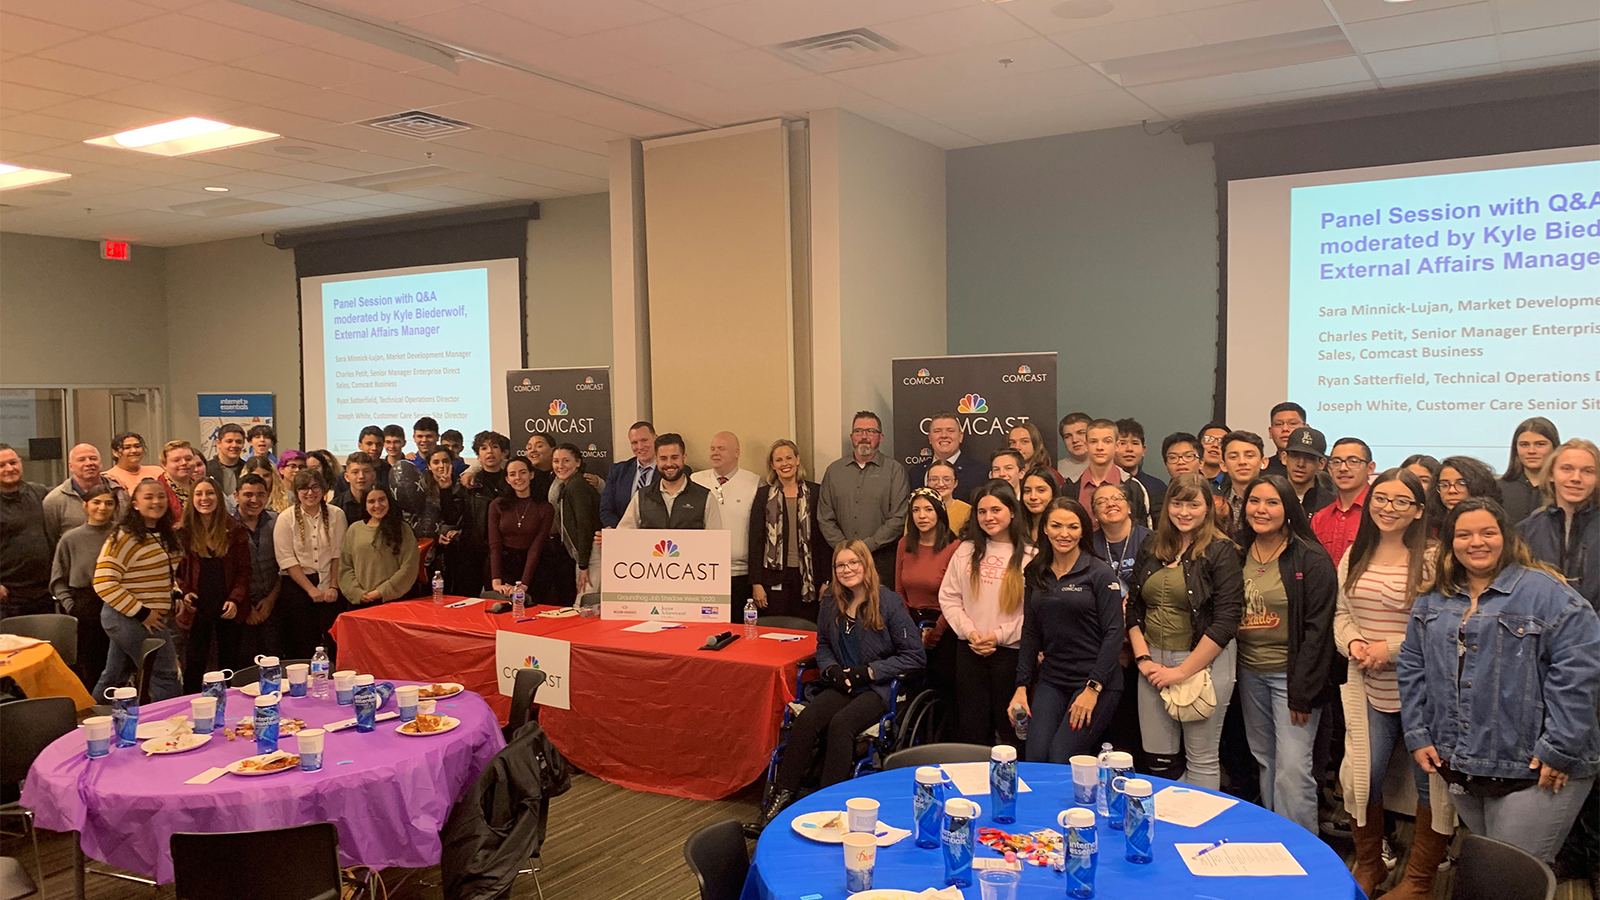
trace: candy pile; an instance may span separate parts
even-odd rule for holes
[[[996,828],[979,828],[978,839],[980,843],[1004,855],[1015,854],[1016,858],[1036,866],[1050,866],[1060,872],[1064,867],[1064,839],[1062,834],[1052,829],[1045,829],[1023,834],[1012,834]]]

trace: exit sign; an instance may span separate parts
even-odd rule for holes
[[[130,259],[130,244],[122,241],[101,241],[101,255],[103,259],[126,261]]]

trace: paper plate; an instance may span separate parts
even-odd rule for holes
[[[821,843],[839,844],[843,842],[843,837],[848,831],[848,813],[844,811],[833,811],[823,810],[796,816],[791,822],[791,828],[801,836]]]
[[[140,748],[148,754],[157,755],[163,755],[187,752],[204,746],[209,742],[211,734],[196,734],[190,733],[174,739],[163,736],[155,737],[140,744]]]
[[[922,895],[918,892],[896,889],[873,889],[867,891],[850,894],[846,900],[913,900]]]
[[[165,719],[140,723],[136,731],[137,739],[144,740],[166,737],[171,732],[173,724]]]
[[[406,730],[415,723],[404,723],[396,728],[396,732],[404,736],[421,737],[431,737],[447,733],[453,730],[461,724],[460,720],[453,717],[443,716],[444,724],[442,728],[434,731],[420,733]]]
[[[464,690],[464,686],[458,683],[448,682],[436,682],[436,684],[449,690],[448,692],[431,696],[421,696],[419,691],[419,700],[438,700],[445,699],[456,696]],[[421,687],[427,687],[432,685],[418,686]]]
[[[239,687],[240,692],[248,696],[255,697],[260,695],[260,690],[259,681],[253,681]],[[280,679],[279,684],[279,692],[281,696],[288,697],[288,685],[286,680]]]
[[[224,768],[231,774],[245,776],[256,776],[276,774],[289,771],[298,771],[299,757],[293,754],[287,754],[294,759],[293,763],[282,768],[269,771],[245,770],[239,768],[249,760],[259,760],[276,754],[265,754],[234,761]]]

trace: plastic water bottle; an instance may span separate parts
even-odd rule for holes
[[[916,769],[913,808],[915,827],[915,846],[926,849],[932,849],[940,846],[941,814],[944,806],[945,794],[944,785],[945,777],[941,768],[934,766],[923,766]]]
[[[1125,858],[1129,863],[1148,864],[1153,861],[1153,844],[1156,814],[1153,793],[1153,784],[1146,779],[1132,778],[1123,778],[1121,788],[1125,802],[1124,828],[1126,844]]]
[[[309,673],[310,693],[313,698],[326,699],[329,693],[330,660],[324,646],[317,646],[311,659]]]
[[[1098,853],[1096,816],[1092,811],[1082,808],[1074,808],[1058,814],[1058,822],[1065,830],[1065,860],[1067,887],[1067,896],[1076,900],[1088,900],[1095,896],[1094,887]]]
[[[280,696],[276,691],[260,694],[254,701],[254,729],[257,753],[262,755],[278,751],[280,727],[279,702]]]
[[[941,838],[945,880],[945,884],[965,888],[970,887],[973,879],[973,862],[976,844],[977,820],[982,814],[981,808],[974,802],[957,797],[945,801]]]
[[[436,570],[433,574],[431,583],[433,604],[437,607],[445,605],[444,581],[441,571]]]
[[[375,730],[377,708],[379,704],[379,695],[375,685],[373,676],[369,674],[360,674],[355,679],[353,702],[356,715],[356,728],[358,733],[369,733]]]
[[[1011,707],[1010,714],[1014,730],[1019,739],[1026,739],[1030,717],[1021,704],[1018,704]]]
[[[1007,745],[997,745],[992,748],[989,772],[993,821],[1003,824],[1015,823],[1016,818],[1018,784],[1016,748]]]
[[[758,616],[758,609],[754,600],[750,599],[746,601],[743,614],[744,628],[744,640],[755,640],[758,636],[756,623]]]
[[[1113,751],[1113,745],[1108,742],[1104,742],[1098,757],[1099,763],[1099,789],[1097,793],[1097,814],[1103,818],[1109,816],[1108,798],[1111,777],[1109,756]]]
[[[1114,751],[1107,754],[1108,768],[1104,770],[1110,776],[1108,795],[1106,799],[1108,809],[1107,824],[1112,830],[1123,831],[1127,802],[1123,787],[1135,775],[1132,756],[1128,752]]]
[[[105,697],[112,700],[113,745],[117,747],[129,747],[137,745],[137,730],[139,718],[139,702],[135,688],[123,686],[106,688]]]
[[[512,615],[513,621],[521,620],[525,617],[526,607],[526,590],[524,584],[519,581],[514,586],[512,596]]]

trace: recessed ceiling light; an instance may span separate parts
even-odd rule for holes
[[[24,187],[56,181],[72,177],[67,173],[22,167],[0,163],[0,190]]]
[[[278,138],[277,134],[196,117],[187,117],[85,141],[85,143],[170,157],[253,143]]]
[[[230,188],[222,186],[207,186],[202,189],[207,192],[222,193],[229,192]]]
[[[297,145],[280,145],[274,147],[273,150],[281,154],[299,156],[314,155],[317,151],[316,149],[309,147]]]
[[[1065,0],[1052,8],[1052,13],[1058,17],[1069,19],[1083,19],[1092,18],[1107,14],[1113,10],[1113,4],[1108,0]]]

